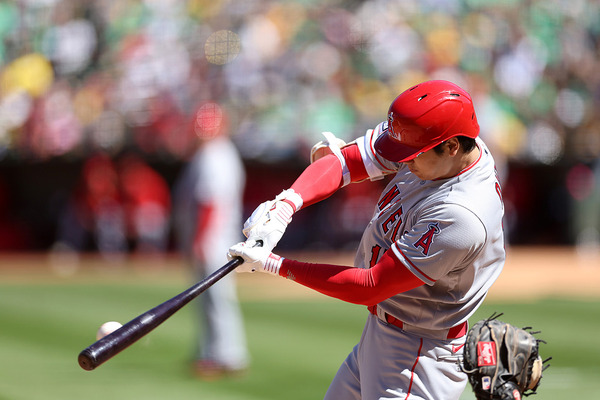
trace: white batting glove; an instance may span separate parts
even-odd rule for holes
[[[289,189],[284,191],[274,199],[260,204],[244,224],[243,233],[248,239],[256,242],[261,241],[263,248],[271,252],[282,237],[295,212],[301,208],[303,201],[299,194],[295,193],[293,189]]]
[[[251,238],[245,242],[241,242],[231,247],[228,252],[228,258],[231,260],[236,257],[241,257],[244,259],[244,263],[240,266],[236,268],[236,272],[248,272],[252,273],[256,271],[278,275],[283,259],[283,258],[273,253],[269,250],[253,240]]]

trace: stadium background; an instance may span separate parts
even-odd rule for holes
[[[246,195],[248,210],[290,181],[307,164],[308,151],[325,129],[349,140],[383,119],[391,99],[411,84],[428,78],[450,79],[468,88],[474,98],[484,138],[494,150],[503,182],[510,242],[517,244],[599,244],[599,172],[600,138],[599,89],[600,5],[589,1],[454,0],[450,1],[199,1],[47,1],[1,2],[0,199],[3,232],[0,247],[7,250],[48,250],[56,243],[59,218],[83,174],[85,163],[101,152],[115,162],[135,153],[171,185],[193,146],[192,124],[199,108],[209,102],[224,119],[247,164],[250,181]],[[340,210],[338,202],[326,204],[327,225],[344,227],[344,233],[322,235],[314,229],[309,238],[293,238],[284,245],[297,248],[343,246],[355,239],[369,210],[367,189],[357,189],[338,200],[357,211],[355,221],[332,210]]]
[[[115,201],[115,214],[126,221],[149,201],[158,215],[170,213],[169,190],[193,149],[195,129],[212,129],[220,122],[226,125],[243,156],[247,168],[246,213],[290,184],[307,163],[310,148],[325,130],[349,140],[382,120],[391,100],[411,84],[427,79],[449,79],[467,88],[474,98],[483,137],[496,154],[505,199],[509,263],[497,290],[478,317],[504,310],[513,322],[538,326],[550,336],[549,350],[556,360],[542,398],[591,398],[597,391],[598,351],[589,340],[596,331],[600,232],[600,3],[582,0],[402,0],[396,1],[142,0],[114,1],[26,0],[0,2],[0,255],[1,264],[0,353],[6,361],[1,369],[0,398],[78,398],[82,390],[92,390],[95,396],[163,398],[179,388],[183,397],[209,392],[208,398],[281,398],[318,398],[329,380],[329,375],[357,339],[347,331],[360,330],[364,313],[302,292],[302,299],[281,300],[281,289],[256,290],[257,277],[244,278],[240,288],[250,331],[254,361],[251,380],[206,387],[190,381],[181,369],[191,331],[188,310],[153,335],[155,348],[145,343],[114,361],[115,367],[85,375],[75,364],[76,352],[88,345],[98,324],[107,319],[127,320],[185,288],[190,283],[174,253],[171,227],[167,219],[164,241],[142,243],[126,223],[107,226],[123,228],[124,243],[99,246],[93,240],[73,246],[73,229],[66,221],[84,204],[105,195]],[[280,246],[281,251],[308,257],[334,254],[349,257],[383,182],[356,185],[298,214]],[[297,340],[298,351],[277,340],[294,362],[276,358],[262,330]],[[278,376],[283,385],[267,391],[271,376]],[[98,189],[82,198],[82,187]],[[340,344],[339,355],[326,353]],[[284,285],[285,294],[297,293]],[[258,291],[268,298],[255,299]]]

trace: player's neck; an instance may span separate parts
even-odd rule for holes
[[[459,175],[474,165],[477,161],[481,153],[478,146],[468,153],[464,153],[460,151],[453,156],[449,156],[449,157],[453,165],[449,168],[447,173],[436,179],[447,179],[452,178]]]
[[[478,145],[473,150],[468,153],[464,153],[461,158],[456,175],[458,175],[466,170],[470,168],[479,160],[481,151]]]

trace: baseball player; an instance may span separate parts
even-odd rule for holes
[[[175,207],[174,220],[179,247],[188,259],[196,275],[195,281],[202,280],[215,271],[223,262],[222,257],[232,243],[240,240],[239,224],[242,220],[242,202],[245,183],[245,171],[239,154],[228,134],[215,104],[209,103],[199,108],[196,117],[195,133],[198,137],[197,149],[176,183],[174,189],[174,199]],[[198,342],[193,367],[195,375],[202,379],[212,380],[246,371],[249,361],[244,324],[235,288],[235,276],[230,274],[209,289],[198,300]]]
[[[435,80],[421,83],[400,94],[391,104],[386,121],[340,149],[333,144],[329,155],[319,143],[314,149],[321,157],[308,166],[292,185],[273,200],[261,204],[245,223],[244,232],[248,239],[231,247],[229,257],[241,256],[244,260],[241,271],[261,271],[281,276],[335,298],[367,306],[369,314],[360,340],[338,370],[325,396],[327,400],[352,399],[414,399],[447,400],[459,398],[468,382],[458,363],[468,328],[467,320],[482,303],[489,288],[501,272],[505,258],[502,228],[503,204],[492,155],[479,136],[479,128],[470,95],[452,82]],[[284,258],[271,253],[296,211],[326,198],[349,183],[378,179],[389,175],[389,183],[382,192],[360,242],[353,266],[314,264]]]

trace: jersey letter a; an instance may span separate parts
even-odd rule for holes
[[[429,249],[432,243],[435,235],[441,232],[437,223],[430,223],[427,232],[424,233],[418,241],[414,243],[415,248],[421,247],[421,251],[423,255],[428,255]]]

